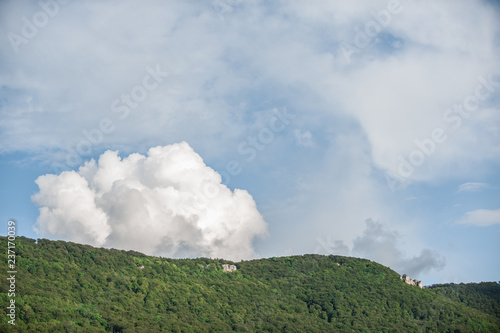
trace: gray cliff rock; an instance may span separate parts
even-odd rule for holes
[[[408,275],[404,274],[405,275],[400,276],[400,279],[407,284],[419,287],[419,288],[423,288],[423,286],[422,281],[414,279],[411,279]]]

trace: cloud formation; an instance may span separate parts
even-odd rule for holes
[[[500,224],[500,209],[495,210],[481,209],[469,211],[457,222],[460,224],[465,224],[479,226],[483,227],[490,226],[496,224]]]
[[[366,227],[362,235],[353,240],[352,250],[342,241],[337,240],[332,243],[328,238],[326,244],[323,240],[319,239],[320,245],[324,249],[333,254],[348,255],[353,255],[369,259],[390,267],[402,274],[408,274],[413,277],[418,277],[422,274],[434,269],[439,270],[445,267],[445,258],[437,252],[426,248],[421,250],[419,255],[411,257],[407,257],[404,252],[399,249],[398,242],[400,238],[398,233],[382,224],[371,219],[365,221]]]
[[[384,171],[397,175],[409,163],[412,170],[401,175],[409,180],[435,180],[445,176],[466,174],[486,161],[498,161],[498,107],[493,101],[500,91],[498,63],[498,9],[489,2],[458,1],[458,5],[445,2],[434,3],[431,10],[410,1],[359,1],[355,3],[316,1],[314,6],[288,2],[270,5],[263,1],[228,3],[222,9],[210,2],[172,0],[167,3],[129,1],[119,9],[111,2],[72,2],[61,6],[56,16],[16,53],[7,38],[0,45],[2,58],[0,81],[9,98],[0,111],[3,120],[0,126],[0,152],[26,151],[45,158],[64,160],[68,147],[74,149],[85,137],[82,132],[97,128],[102,117],[109,117],[116,126],[93,152],[108,148],[137,151],[139,141],[152,146],[165,137],[171,142],[187,141],[214,155],[223,154],[229,142],[244,137],[249,113],[279,105],[300,106],[297,119],[315,118],[334,121],[346,117],[355,122],[357,134],[365,135],[373,164]],[[143,81],[148,65],[170,74],[134,108],[125,120],[113,111],[113,102],[128,94]],[[18,1],[5,1],[0,4],[0,29],[21,35],[22,17],[30,18],[42,9],[38,3],[20,5]],[[314,136],[312,143],[320,144],[321,124],[302,124],[297,120],[297,128],[305,125]],[[361,48],[356,43],[368,27],[380,26],[370,33],[369,43]],[[341,45],[352,45],[359,49],[347,63]],[[442,129],[442,142],[429,142],[436,127]],[[310,145],[307,132],[297,132],[298,144]],[[389,10],[392,14],[385,24],[382,17]],[[476,91],[486,98],[474,100]],[[466,108],[461,111],[454,106],[461,104]],[[261,100],[269,100],[269,105],[262,105]],[[459,162],[462,168],[453,168]]]
[[[353,254],[370,259],[390,267],[401,273],[409,274],[410,276],[419,277],[420,274],[425,273],[433,269],[442,269],[445,265],[445,258],[441,256],[438,252],[428,249],[423,249],[419,255],[408,258],[398,247],[399,236],[397,232],[383,225],[382,223],[367,219],[366,221],[366,228],[362,236],[356,238],[353,242]]]
[[[37,231],[45,236],[100,246],[137,250],[148,254],[179,257],[201,256],[226,258],[233,260],[249,259],[255,256],[252,245],[254,237],[266,234],[267,226],[258,210],[252,197],[247,191],[238,189],[232,191],[221,183],[221,176],[205,164],[200,156],[186,142],[181,143],[150,148],[146,156],[136,153],[120,159],[117,151],[105,151],[97,162],[93,159],[75,171],[65,171],[58,175],[48,174],[39,177],[36,182],[41,190],[32,197],[33,202],[39,206],[40,214],[37,220]]]

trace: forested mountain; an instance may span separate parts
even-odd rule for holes
[[[472,285],[439,285],[426,290],[403,283],[397,273],[388,268],[369,260],[338,256],[309,255],[252,260],[235,263],[220,259],[172,259],[147,256],[137,252],[105,249],[61,241],[37,240],[20,237],[16,239],[16,327],[8,324],[7,307],[9,303],[6,260],[2,261],[0,298],[1,332],[212,332],[220,331],[260,332],[500,332],[499,303],[499,285],[495,283]],[[224,272],[222,264],[236,265],[237,271]],[[1,237],[0,242],[3,249],[7,249],[7,238]]]

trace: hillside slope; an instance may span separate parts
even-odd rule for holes
[[[500,283],[494,282],[481,282],[483,283],[439,284],[428,287],[431,290],[439,294],[447,297],[454,301],[460,302],[468,306],[500,318]]]
[[[137,252],[102,249],[63,241],[35,240],[21,237],[16,240],[17,261],[16,292],[16,328],[7,323],[6,308],[10,299],[7,295],[7,283],[1,283],[0,312],[0,331],[65,332],[213,332],[217,331],[316,332],[428,332],[500,332],[500,319],[429,290],[406,285],[399,278],[398,274],[386,267],[368,260],[347,257],[311,255],[263,259],[233,263],[225,260],[200,258],[196,259],[169,259],[146,256]],[[229,274],[222,270],[223,263],[235,264],[238,270]],[[5,263],[0,272],[0,280],[6,281],[6,268]],[[6,240],[4,236],[0,240],[1,247],[7,249]]]

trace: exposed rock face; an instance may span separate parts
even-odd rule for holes
[[[232,272],[237,270],[237,267],[235,265],[223,264],[222,266],[224,271],[228,272]]]
[[[410,277],[405,274],[401,276],[400,275],[400,279],[407,284],[415,286],[418,286],[419,288],[423,288],[423,286],[422,281],[420,281],[415,279],[411,279]]]

